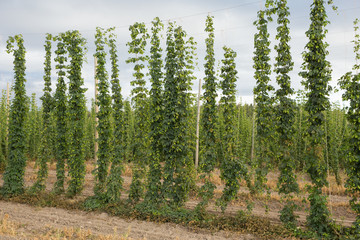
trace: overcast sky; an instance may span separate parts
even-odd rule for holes
[[[105,28],[116,26],[120,68],[120,78],[123,97],[129,97],[131,89],[130,84],[133,65],[124,63],[128,56],[126,44],[130,39],[128,27],[135,22],[145,22],[149,28],[153,17],[160,17],[166,25],[169,20],[175,21],[185,29],[189,35],[194,37],[197,42],[198,66],[196,76],[201,79],[204,75],[205,40],[206,36],[204,31],[206,17],[209,13],[214,16],[215,38],[215,51],[217,62],[223,57],[222,47],[225,45],[234,49],[238,55],[236,60],[238,73],[237,96],[242,98],[243,102],[252,102],[252,93],[255,83],[253,76],[254,71],[252,67],[253,47],[253,37],[256,30],[252,23],[256,20],[257,11],[263,8],[264,0],[184,0],[180,1],[170,0],[133,0],[129,1],[115,0],[26,0],[0,0],[0,89],[5,89],[7,82],[11,83],[13,79],[13,56],[5,52],[7,37],[20,33],[24,36],[26,51],[26,84],[27,94],[36,93],[38,98],[41,96],[43,87],[43,70],[45,33],[55,34],[69,30],[79,30],[88,41],[87,63],[83,66],[87,100],[93,98],[94,88],[94,62],[92,56],[94,52],[94,35],[97,26]],[[353,22],[356,18],[360,18],[360,0],[333,0],[338,7],[338,14],[328,7],[328,15],[331,23],[328,27],[327,41],[330,45],[328,59],[332,65],[333,71],[331,84],[335,86],[339,77],[350,69],[355,64],[352,41],[354,37]],[[305,33],[309,26],[309,16],[311,0],[288,0],[291,14],[290,18],[291,44],[292,55],[295,65],[292,74],[292,86],[296,89],[302,89],[301,79],[298,75],[302,61],[301,54],[307,41]],[[276,23],[274,21],[269,27],[271,36],[272,46],[276,43],[274,39]],[[341,101],[341,93],[331,94],[331,101]],[[52,85],[54,91],[56,82],[56,72],[53,70]],[[197,93],[198,79],[193,84],[193,90]],[[273,85],[277,87],[274,80]]]

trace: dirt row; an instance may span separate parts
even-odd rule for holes
[[[10,234],[2,234],[0,230],[0,239],[31,239],[35,236],[40,234],[44,235],[52,229],[60,229],[64,231],[69,231],[69,228],[80,229],[84,232],[90,232],[94,235],[101,236],[112,236],[116,239],[146,239],[150,240],[167,239],[231,239],[237,239],[241,240],[256,239],[253,235],[239,234],[232,232],[221,231],[217,232],[211,232],[206,230],[196,231],[174,224],[168,223],[161,224],[157,223],[135,220],[129,221],[116,217],[112,217],[105,213],[90,213],[79,211],[71,211],[62,209],[45,207],[43,208],[32,207],[24,204],[0,201],[0,218],[8,214],[9,220],[17,223],[16,231],[16,235]]]
[[[173,224],[160,224],[142,221],[128,221],[115,217],[108,216],[106,213],[90,213],[53,208],[36,208],[21,204],[0,201],[0,216],[4,217],[6,213],[10,220],[18,223],[18,232],[23,235],[25,239],[32,239],[33,233],[45,233],[51,229],[62,229],[71,227],[77,229],[83,229],[99,236],[108,235],[119,236],[113,239],[258,239],[252,234],[247,235],[224,231],[216,232],[210,232],[205,230],[197,231]],[[254,204],[251,214],[257,216],[266,218],[275,223],[280,223],[279,218],[279,212],[283,206],[276,192],[272,191],[270,198],[267,202],[263,199],[250,199]],[[334,220],[345,226],[350,226],[355,219],[355,215],[351,210],[348,203],[349,198],[343,194],[332,194],[330,200],[330,208]],[[246,188],[241,188],[239,200],[235,201],[229,205],[225,214],[235,214],[240,210],[246,210],[246,202],[249,196]],[[88,162],[84,190],[78,200],[93,195],[94,178],[91,172],[93,168],[92,164]],[[26,186],[31,186],[36,179],[36,170],[32,161],[27,167],[25,177]],[[50,165],[49,175],[47,183],[47,190],[51,191],[56,179],[55,164]],[[307,204],[303,204],[304,207],[297,212],[300,224],[304,226],[308,212]],[[124,176],[124,183],[125,189],[128,189],[131,182],[131,169],[127,167]],[[199,200],[192,196],[186,204],[186,207],[191,209],[195,207]],[[219,196],[223,187],[222,181],[214,179],[217,183],[217,189],[215,193]],[[215,213],[221,214],[220,210],[211,203],[208,210]],[[277,178],[277,173],[271,173],[269,176],[269,182],[275,182]],[[305,182],[301,184],[306,184],[306,178],[298,180]],[[2,179],[0,179],[0,185],[2,185]],[[266,212],[266,204],[269,208]],[[126,194],[121,195],[125,198]]]

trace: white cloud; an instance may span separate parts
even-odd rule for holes
[[[94,75],[92,55],[94,51],[94,35],[96,26],[108,27],[117,26],[118,43],[120,70],[120,79],[124,98],[130,96],[131,89],[130,82],[132,78],[132,64],[126,65],[125,61],[129,56],[127,52],[126,42],[130,40],[128,26],[136,21],[150,22],[154,17],[158,16],[164,20],[176,18],[177,23],[182,26],[189,34],[194,36],[198,44],[199,69],[195,75],[203,78],[203,61],[205,54],[205,47],[204,40],[206,36],[204,31],[207,12],[218,9],[223,9],[244,3],[234,0],[216,1],[189,1],[162,0],[148,1],[137,0],[127,1],[108,0],[104,1],[86,0],[64,0],[60,1],[48,0],[15,0],[11,1],[0,1],[0,20],[3,24],[0,29],[0,89],[6,88],[6,83],[12,79],[12,56],[5,53],[5,48],[7,36],[22,33],[25,39],[28,81],[27,88],[29,96],[33,91],[41,95],[44,54],[43,43],[47,32],[56,33],[78,28],[87,39],[89,51],[87,57],[88,63],[84,63],[83,75],[85,82],[85,87],[89,89],[86,94],[87,99],[93,98],[94,89],[93,77]],[[215,51],[217,60],[222,59],[222,46],[226,45],[233,48],[238,53],[237,62],[239,77],[237,84],[238,95],[243,97],[244,101],[252,102],[252,90],[255,84],[253,77],[252,61],[253,51],[253,36],[256,29],[252,24],[256,17],[257,10],[261,8],[260,2],[253,0],[249,0],[245,2],[254,4],[213,12],[215,31]],[[330,11],[329,16],[332,23],[329,27],[328,41],[330,45],[328,58],[334,67],[333,76],[337,77],[350,68],[354,61],[351,42],[353,37],[352,28],[352,22],[358,14],[356,8],[360,7],[360,1],[354,0],[336,1],[340,10],[338,15]],[[298,74],[302,61],[301,54],[307,41],[305,34],[309,24],[308,20],[310,0],[304,1],[289,1],[291,14],[291,48],[295,65],[292,75],[292,85],[297,89],[302,88]],[[274,34],[276,23],[274,22],[269,27],[270,31]],[[352,6],[355,10],[340,11],[342,9],[349,9]],[[192,88],[197,92],[197,81]],[[54,90],[56,82],[54,78],[53,85]],[[334,99],[339,98],[338,95],[334,95]]]

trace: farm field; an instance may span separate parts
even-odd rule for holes
[[[337,12],[338,6],[331,0],[313,0],[310,6],[308,30],[302,29],[307,42],[298,46],[291,42],[290,11],[287,0],[266,0],[253,16],[251,24],[255,31],[249,35],[252,42],[250,65],[244,66],[236,59],[245,52],[235,50],[232,46],[223,45],[219,56],[215,36],[219,30],[215,16],[208,12],[202,30],[202,46],[198,46],[196,35],[183,26],[181,22],[154,17],[152,21],[136,22],[128,26],[126,44],[117,26],[106,28],[98,26],[92,32],[94,38],[79,30],[57,31],[45,33],[43,74],[40,93],[28,91],[28,86],[34,83],[28,50],[26,38],[20,33],[7,38],[6,51],[13,62],[12,76],[0,96],[0,207],[1,233],[4,238],[45,239],[323,239],[335,240],[360,239],[360,33],[360,20],[356,17],[353,22],[353,66],[334,74],[328,56],[334,52],[326,40],[330,21],[328,10]],[[251,103],[241,101],[245,81],[252,81]],[[251,72],[251,77],[239,78],[243,71]],[[302,51],[301,56],[293,53],[291,45]],[[94,65],[89,68],[88,61],[90,55]],[[333,101],[336,94],[343,102]],[[118,49],[125,46],[127,54]],[[88,98],[90,90],[95,94]],[[124,72],[132,75],[125,78]]]
[[[143,221],[112,216],[104,212],[90,212],[74,209],[67,209],[63,207],[40,207],[37,203],[23,204],[23,200],[15,198],[11,201],[0,200],[0,237],[7,239],[94,239],[262,239],[261,236],[242,232],[219,230],[213,230],[177,225],[173,223],[159,223],[148,221]],[[280,224],[279,213],[283,206],[277,193],[273,192],[268,202],[269,210],[266,214],[265,207],[265,197],[251,198],[247,190],[242,187],[236,200],[227,208],[225,215],[236,215],[239,210],[246,211],[246,201],[251,199],[254,203],[252,215],[268,220],[273,224]],[[336,185],[335,178],[331,178],[331,200],[329,206],[332,210],[333,218],[339,223],[345,226],[350,226],[357,216],[352,212],[348,203],[350,199],[344,194],[345,187]],[[94,177],[91,173],[94,168],[93,162],[87,161],[86,166],[85,188],[81,194],[73,199],[68,199],[63,196],[58,197],[70,205],[82,202],[85,198],[93,195]],[[36,173],[35,162],[29,162],[25,175],[26,187],[32,186],[36,180]],[[51,191],[56,179],[56,164],[49,164],[49,175],[46,188],[47,193]],[[132,175],[130,166],[126,165],[124,176],[124,190],[121,198],[127,198],[126,192],[129,188]],[[215,192],[216,197],[220,197],[223,185],[216,171],[211,180],[218,186]],[[295,213],[299,215],[299,225],[305,225],[308,204],[303,204],[303,209]],[[185,204],[186,208],[193,209],[200,201],[193,196]],[[277,173],[270,173],[268,184],[271,188],[276,186]],[[207,209],[211,212],[221,215],[221,211],[215,207],[212,201]],[[299,185],[303,187],[309,182],[303,175],[299,174]],[[300,202],[302,197],[298,196]],[[297,239],[295,238],[283,238],[287,239]]]

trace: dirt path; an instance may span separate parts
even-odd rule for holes
[[[14,221],[18,227],[16,231],[20,234],[15,237],[1,235],[2,233],[0,224],[0,239],[19,239],[19,236],[24,235],[26,239],[34,239],[35,234],[41,233],[45,235],[50,231],[58,230],[63,231],[77,230],[88,231],[97,236],[119,236],[114,238],[97,238],[100,239],[241,239],[258,239],[254,236],[222,231],[213,233],[205,230],[197,231],[173,224],[160,224],[136,220],[128,221],[115,217],[111,217],[104,213],[100,214],[54,208],[37,208],[21,204],[0,201],[0,221],[7,213],[9,217],[9,221]],[[339,223],[346,226],[350,226],[355,219],[355,215],[350,209],[348,203],[349,198],[346,196],[333,194],[331,198],[331,207],[333,218]],[[260,217],[264,217],[275,223],[280,223],[279,214],[283,204],[279,201],[279,197],[276,192],[272,192],[270,201],[268,203],[269,210],[266,214],[264,200],[253,199],[254,203],[252,214]],[[87,172],[84,190],[78,199],[83,199],[93,194],[94,177],[90,173],[93,165],[87,164]],[[246,200],[240,196],[240,199],[231,203],[226,210],[226,214],[235,214],[240,210],[246,210]],[[26,186],[30,187],[36,179],[36,171],[33,167],[33,162],[27,166],[25,177]],[[50,192],[56,179],[55,166],[53,163],[50,167],[46,189]],[[300,225],[304,225],[308,213],[305,207],[297,212]],[[128,170],[124,175],[124,186],[127,191],[131,181],[131,174]],[[199,201],[193,197],[186,203],[186,208],[193,209]],[[208,208],[209,211],[220,214],[220,210],[215,207],[213,201]],[[217,185],[217,194],[220,195],[223,186],[220,181]],[[240,193],[248,193],[247,189],[242,187]],[[276,175],[268,177],[270,180],[277,179]],[[126,198],[125,190],[121,197]],[[64,239],[79,239],[70,237]],[[2,185],[2,180],[0,177],[0,185]],[[36,238],[39,239],[50,239],[48,238]],[[59,238],[49,238],[52,239],[61,239]]]
[[[120,218],[108,216],[106,213],[88,213],[80,211],[72,211],[56,208],[37,208],[22,204],[0,201],[0,216],[9,215],[8,221],[17,223],[16,235],[13,236],[0,233],[0,239],[35,239],[35,235],[41,234],[45,237],[50,230],[59,229],[70,232],[69,228],[76,229],[81,229],[85,233],[90,231],[93,235],[102,236],[116,236],[112,239],[157,239],[237,239],[242,240],[253,239],[257,239],[255,236],[222,231],[218,232],[212,232],[205,230],[197,231],[197,232],[175,224],[161,224],[136,220],[128,221]]]

